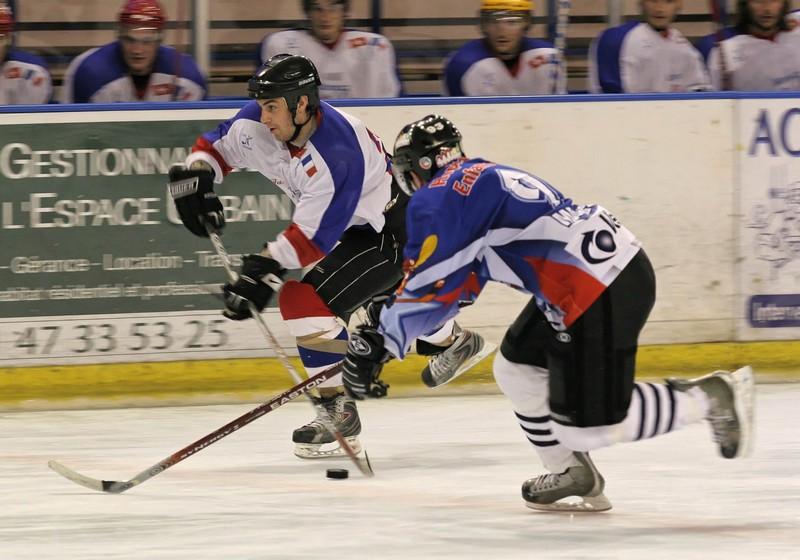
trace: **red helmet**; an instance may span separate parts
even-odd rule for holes
[[[157,0],[127,0],[119,14],[119,18],[120,24],[134,28],[163,30],[166,20],[165,12]]]
[[[0,4],[0,34],[9,34],[13,32],[14,26],[14,19],[13,14],[11,10],[8,6],[4,4]]]

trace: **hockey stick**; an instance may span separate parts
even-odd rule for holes
[[[730,89],[731,85],[731,77],[727,67],[726,59],[722,44],[725,39],[724,33],[725,23],[724,11],[720,3],[726,0],[710,0],[711,14],[716,27],[715,34],[715,44],[718,50],[721,76],[720,75],[721,90],[726,91]]]
[[[84,487],[98,491],[118,494],[126,491],[159,474],[169,468],[263,416],[336,375],[340,372],[341,367],[338,365],[314,375],[216,430],[194,442],[138,474],[128,481],[101,480],[92,478],[79,473],[54,460],[48,462],[49,468],[66,478]]]
[[[313,400],[309,394],[309,401],[319,416],[324,426],[334,437],[346,454],[365,476],[370,477],[375,476],[365,449],[363,459],[359,457],[341,433],[335,426],[332,419],[324,407]],[[257,324],[281,363],[296,383],[300,383],[302,379],[281,347],[278,341],[255,306],[250,302],[249,307],[251,315]],[[231,267],[230,258],[219,235],[208,223],[206,227],[213,246],[221,261],[231,283],[235,283],[238,277]]]
[[[558,4],[556,15],[556,21],[554,33],[554,46],[560,59],[554,68],[553,75],[553,94],[559,93],[559,83],[563,79],[566,91],[566,35],[569,22],[569,15],[571,7],[571,0],[557,0]]]
[[[174,71],[171,99],[173,102],[178,100],[178,94],[182,68],[183,54],[182,50],[183,27],[186,22],[184,16],[185,0],[178,0],[178,10],[176,16],[178,28],[176,32],[176,39],[174,49],[175,50]]]

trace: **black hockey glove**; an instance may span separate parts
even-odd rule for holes
[[[365,306],[366,318],[366,323],[362,326],[369,326],[377,328],[379,324],[380,315],[384,307],[390,307],[394,297],[386,294],[379,295],[373,296]]]
[[[258,311],[262,311],[274,293],[280,290],[283,283],[282,279],[286,272],[275,259],[255,254],[244,256],[238,280],[232,284],[228,283],[223,286],[225,307],[223,315],[232,320],[242,320],[252,317],[249,306],[250,302],[256,307]]]
[[[220,231],[224,228],[225,222],[223,208],[221,203],[213,189],[213,172],[205,169],[188,169],[182,164],[172,165],[169,171],[168,191],[174,202],[179,215],[184,225],[194,234],[201,237],[208,237],[206,224],[212,226],[216,231]]]
[[[383,336],[373,327],[361,325],[350,336],[347,349],[347,353],[342,365],[344,386],[349,395],[355,399],[362,400],[369,397],[378,398],[386,396],[389,385],[378,379],[384,364],[393,357],[385,350]]]

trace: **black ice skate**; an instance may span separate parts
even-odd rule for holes
[[[576,512],[597,512],[609,510],[613,507],[603,493],[604,485],[604,479],[598,471],[587,453],[574,452],[573,455],[579,464],[568,468],[562,473],[554,473],[542,475],[528,480],[522,484],[522,495],[527,507],[538,510],[549,511]]]
[[[706,417],[711,426],[714,441],[718,443],[720,452],[723,457],[730,459],[749,455],[752,445],[752,439],[755,393],[753,371],[748,365],[732,373],[719,371],[694,379],[688,380],[673,378],[667,379],[667,383],[675,389],[686,393],[696,387],[707,395],[709,403],[709,411]]]
[[[455,341],[443,351],[430,357],[428,363],[421,374],[422,380],[428,387],[438,387],[451,381],[472,367],[496,349],[496,345],[486,341],[478,334],[455,325],[454,331]]]
[[[319,414],[316,418],[309,423],[295,430],[292,439],[295,444],[294,454],[298,457],[306,459],[313,459],[345,456],[345,452],[340,447],[334,436],[326,428]],[[337,428],[356,454],[362,449],[357,436],[361,433],[361,425],[357,409],[354,401],[343,393],[314,400],[325,408]]]

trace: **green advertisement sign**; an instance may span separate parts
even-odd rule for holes
[[[221,308],[220,301],[210,295],[226,278],[209,240],[195,237],[183,227],[166,192],[166,172],[171,164],[183,161],[197,135],[218,125],[218,121],[198,121],[55,123],[0,126],[0,319],[73,315],[192,311]],[[292,210],[291,200],[261,174],[243,171],[231,174],[216,189],[225,207],[227,223],[224,239],[230,254],[254,252],[288,225]]]

